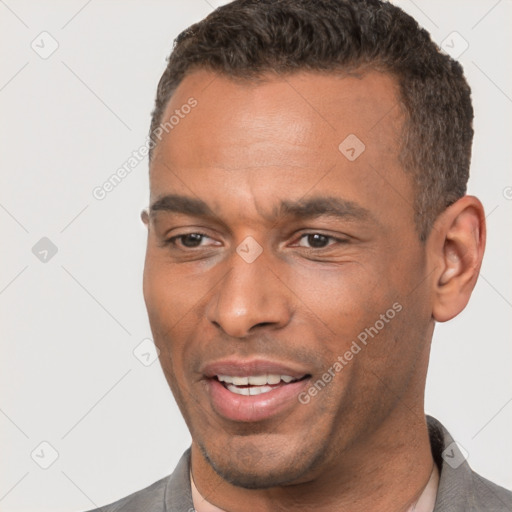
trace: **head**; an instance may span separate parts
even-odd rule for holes
[[[473,134],[470,92],[459,64],[440,52],[426,32],[396,6],[376,0],[285,0],[279,1],[241,0],[224,6],[179,35],[159,85],[151,124],[150,209],[142,215],[149,228],[143,289],[155,342],[159,348],[162,367],[190,430],[196,448],[219,475],[237,485],[257,488],[303,482],[338,464],[342,455],[351,466],[377,443],[379,433],[417,422],[423,413],[423,396],[430,344],[435,322],[449,320],[464,308],[475,284],[483,252],[485,237],[483,209],[477,198],[465,196]],[[259,376],[278,372],[297,380],[254,398],[227,391],[218,375]]]

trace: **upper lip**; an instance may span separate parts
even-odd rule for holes
[[[223,375],[245,377],[266,374],[286,375],[296,378],[301,378],[309,373],[305,370],[300,368],[296,365],[269,360],[261,359],[254,359],[246,360],[231,358],[209,363],[203,366],[202,373],[208,378],[212,378],[218,375]]]

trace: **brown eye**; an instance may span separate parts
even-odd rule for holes
[[[316,248],[324,248],[328,246],[333,238],[329,236],[318,233],[314,233],[310,234],[306,234],[302,236],[300,240],[299,245],[303,247]]]
[[[180,239],[181,243],[183,246],[191,248],[200,246],[202,241],[203,241],[204,235],[197,233],[189,233],[191,234],[182,235],[178,237],[176,237]]]

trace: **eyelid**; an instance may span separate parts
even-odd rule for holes
[[[303,232],[295,235],[293,239],[295,241],[292,243],[297,243],[303,238],[307,236],[317,234],[325,237],[338,243],[343,244],[347,243],[351,240],[349,236],[339,235],[338,236],[330,234],[325,233],[321,231],[315,230]],[[332,243],[322,248],[310,248],[315,249],[319,250],[324,249],[333,245]]]
[[[203,238],[207,238],[216,242],[218,241],[209,235],[208,234],[198,230],[192,230],[187,232],[176,234],[170,237],[166,236],[162,242],[161,246],[165,247],[170,245],[175,247],[179,247],[185,250],[192,250],[200,248],[205,246],[201,245],[194,247],[187,247],[183,245],[176,243],[179,239],[188,235],[192,235],[193,234],[202,236]],[[214,245],[219,245],[217,244],[211,244]]]
[[[196,225],[192,223],[188,224],[184,224],[176,225],[167,229],[162,229],[160,233],[157,230],[157,237],[167,240],[184,236],[192,234],[198,234],[208,238],[217,239],[221,236],[218,231],[209,228],[201,225]]]

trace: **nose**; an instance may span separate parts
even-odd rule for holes
[[[276,271],[269,267],[263,255],[251,263],[247,263],[236,252],[230,260],[230,269],[216,288],[207,307],[207,319],[231,337],[244,338],[253,334],[259,329],[278,329],[288,325],[292,315],[289,291],[277,275]]]

